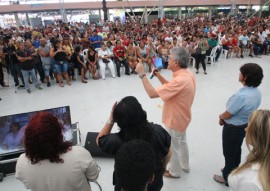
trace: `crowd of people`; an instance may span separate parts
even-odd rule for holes
[[[25,87],[30,94],[30,83],[34,83],[36,88],[42,89],[41,83],[45,83],[50,88],[51,82],[54,78],[60,87],[64,87],[63,76],[69,86],[74,81],[79,74],[83,83],[87,83],[88,78],[85,74],[88,70],[91,77],[95,80],[102,78],[105,79],[105,69],[107,65],[113,78],[121,76],[120,67],[125,66],[125,75],[136,74],[135,68],[138,63],[138,58],[142,59],[143,63],[150,73],[153,66],[153,58],[158,57],[162,59],[163,68],[167,68],[170,50],[174,47],[184,47],[188,49],[191,55],[195,60],[196,73],[199,73],[200,63],[206,75],[207,73],[206,67],[210,60],[206,56],[214,56],[217,62],[222,52],[227,59],[233,57],[242,58],[247,55],[251,57],[269,54],[270,32],[270,17],[258,18],[254,17],[250,18],[246,18],[242,16],[234,17],[212,18],[201,17],[178,19],[155,19],[150,23],[142,24],[133,20],[129,20],[125,23],[116,22],[94,23],[89,24],[77,23],[61,23],[49,25],[43,28],[13,27],[4,29],[0,27],[0,83],[3,87],[6,86],[4,79],[3,67],[7,68],[13,76],[15,85]],[[19,77],[23,83],[20,85]],[[39,77],[37,81],[37,73]]]
[[[220,54],[224,52],[226,59],[230,59],[235,52],[235,58],[243,59],[247,55],[251,57],[263,55],[269,53],[270,28],[269,24],[270,18],[245,18],[237,15],[237,17],[213,18],[195,17],[181,20],[155,19],[151,23],[143,24],[128,20],[124,25],[118,22],[94,23],[87,25],[80,23],[55,26],[49,26],[41,30],[35,29],[31,32],[27,29],[20,28],[16,34],[8,39],[8,43],[3,46],[4,55],[9,46],[13,50],[4,61],[14,60],[8,63],[14,66],[17,58],[17,72],[21,72],[23,81],[29,93],[30,79],[38,89],[42,89],[35,75],[35,69],[49,88],[51,80],[54,76],[60,87],[64,87],[63,76],[69,86],[76,76],[73,68],[78,68],[83,83],[87,83],[85,72],[89,71],[95,81],[101,77],[105,80],[105,67],[109,67],[112,77],[121,76],[120,67],[124,66],[126,75],[134,74],[138,75],[149,98],[160,98],[164,103],[162,115],[162,121],[164,127],[154,123],[148,122],[146,113],[136,98],[132,96],[125,97],[118,103],[114,103],[108,120],[97,136],[96,143],[105,152],[115,156],[115,163],[113,177],[113,184],[116,190],[133,191],[160,191],[163,186],[163,177],[179,179],[183,170],[186,174],[190,172],[188,141],[186,135],[191,119],[191,109],[196,91],[196,82],[195,75],[188,67],[190,63],[191,56],[195,58],[197,75],[201,64],[205,75],[208,61],[205,57],[215,51],[214,60],[218,61]],[[239,82],[244,86],[228,100],[225,111],[218,116],[220,125],[223,126],[222,145],[225,164],[221,175],[214,175],[214,180],[228,186],[234,191],[266,191],[270,190],[269,177],[269,158],[270,116],[268,110],[257,110],[260,105],[262,97],[258,87],[261,83],[264,75],[261,67],[257,64],[247,63],[240,67]],[[25,133],[25,154],[21,155],[17,163],[16,172],[16,177],[32,190],[91,190],[88,181],[95,181],[98,177],[99,169],[89,153],[83,148],[72,146],[67,141],[63,140],[62,126],[55,118],[48,113],[40,113],[31,119]],[[157,69],[152,68],[155,57],[161,58],[163,68],[170,70],[173,74],[173,79],[169,81]],[[240,166],[242,142],[245,136],[250,152],[246,162]],[[147,72],[151,72],[162,84],[156,89],[145,76]],[[120,132],[112,133],[112,128],[116,122]],[[77,173],[76,179],[69,183],[73,171]],[[13,75],[16,84],[15,78],[21,75]],[[116,68],[115,75],[114,63]],[[23,35],[18,32],[22,31]]]

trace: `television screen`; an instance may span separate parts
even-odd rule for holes
[[[23,140],[24,136],[25,128],[26,128],[29,121],[34,114],[38,112],[45,112],[43,111],[49,112],[53,114],[59,119],[59,121],[63,126],[63,130],[64,140],[68,141],[73,142],[73,132],[71,120],[70,110],[69,106],[65,106],[63,107],[53,108],[49,109],[24,113],[5,116],[0,117],[0,157],[3,156],[9,155],[15,153],[22,153],[24,150]]]

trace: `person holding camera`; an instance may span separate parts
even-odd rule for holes
[[[3,52],[5,56],[5,62],[6,66],[10,71],[14,79],[14,82],[16,87],[20,85],[19,82],[18,76],[22,79],[23,85],[20,87],[24,87],[24,80],[19,62],[16,56],[16,48],[14,44],[14,40],[10,39],[6,39],[5,42],[5,44],[3,48]]]

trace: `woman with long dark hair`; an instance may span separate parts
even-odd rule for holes
[[[59,40],[53,40],[52,42],[52,46],[50,50],[50,57],[54,58],[53,59],[54,66],[56,70],[57,74],[57,81],[59,82],[59,86],[61,87],[65,87],[64,86],[62,82],[62,74],[63,74],[66,80],[68,85],[71,85],[70,79],[68,73],[68,56],[69,52],[67,50],[63,49],[61,44]]]
[[[124,97],[117,105],[117,101],[113,106],[110,117],[106,124],[100,132],[97,138],[97,143],[101,149],[105,152],[110,154],[115,155],[120,147],[125,143],[137,139],[144,140],[149,143],[153,148],[155,152],[156,163],[155,178],[148,186],[148,191],[158,191],[162,189],[163,183],[163,173],[171,155],[170,146],[171,139],[169,134],[160,125],[148,122],[146,113],[143,109],[141,105],[135,97],[131,96]],[[121,130],[117,133],[110,133],[115,121]],[[115,190],[119,191],[122,186],[118,184],[116,176],[114,179]]]
[[[41,112],[32,117],[26,128],[24,140],[25,148],[25,153],[20,156],[17,162],[15,176],[24,183],[27,188],[33,191],[64,190],[68,190],[79,191],[83,190],[88,191],[92,191],[88,181],[94,181],[98,178],[99,172],[97,165],[87,150],[80,146],[72,146],[72,143],[64,140],[63,133],[63,127],[57,118],[48,112]]]

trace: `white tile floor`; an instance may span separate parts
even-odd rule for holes
[[[252,62],[260,64],[263,68],[265,77],[260,87],[263,96],[260,108],[269,109],[270,105],[269,99],[270,95],[270,77],[268,72],[270,71],[270,56],[262,56],[262,58],[228,59],[222,59],[212,67],[207,65],[208,75],[204,75],[202,72],[196,75],[197,81],[197,90],[195,100],[193,106],[193,118],[188,130],[188,140],[190,151],[191,172],[189,174],[183,173],[180,179],[170,179],[164,178],[164,184],[163,191],[177,191],[181,190],[190,191],[224,191],[230,189],[213,181],[212,177],[214,173],[219,173],[220,168],[224,165],[221,143],[221,134],[222,128],[218,124],[218,115],[224,111],[226,102],[230,96],[242,87],[238,80],[240,66],[245,63]],[[73,83],[71,87],[67,86],[61,88],[53,84],[51,88],[44,87],[43,91],[33,90],[32,94],[27,94],[26,91],[20,90],[15,94],[13,88],[0,88],[0,97],[3,99],[0,102],[0,116],[67,105],[71,107],[72,122],[79,122],[82,134],[82,143],[84,143],[87,131],[99,131],[108,118],[112,104],[125,96],[132,95],[136,97],[147,112],[149,121],[161,124],[162,103],[161,99],[149,99],[143,88],[142,84],[137,75],[127,76],[122,75],[121,78],[113,79],[107,71],[107,76],[106,80],[93,81],[92,79],[88,81],[88,84],[82,84],[79,80]],[[113,159],[95,159],[102,169],[98,181],[101,185],[104,191],[109,191],[113,190],[112,183]],[[12,176],[7,176],[0,184],[0,191],[20,191],[25,190],[23,184]],[[162,71],[163,75],[170,79],[172,78],[171,71]],[[160,85],[157,79],[152,79],[151,82],[156,88]],[[247,153],[246,145],[243,145],[243,160]],[[93,191],[99,191],[98,187],[92,183]],[[118,131],[116,125],[112,131]]]

